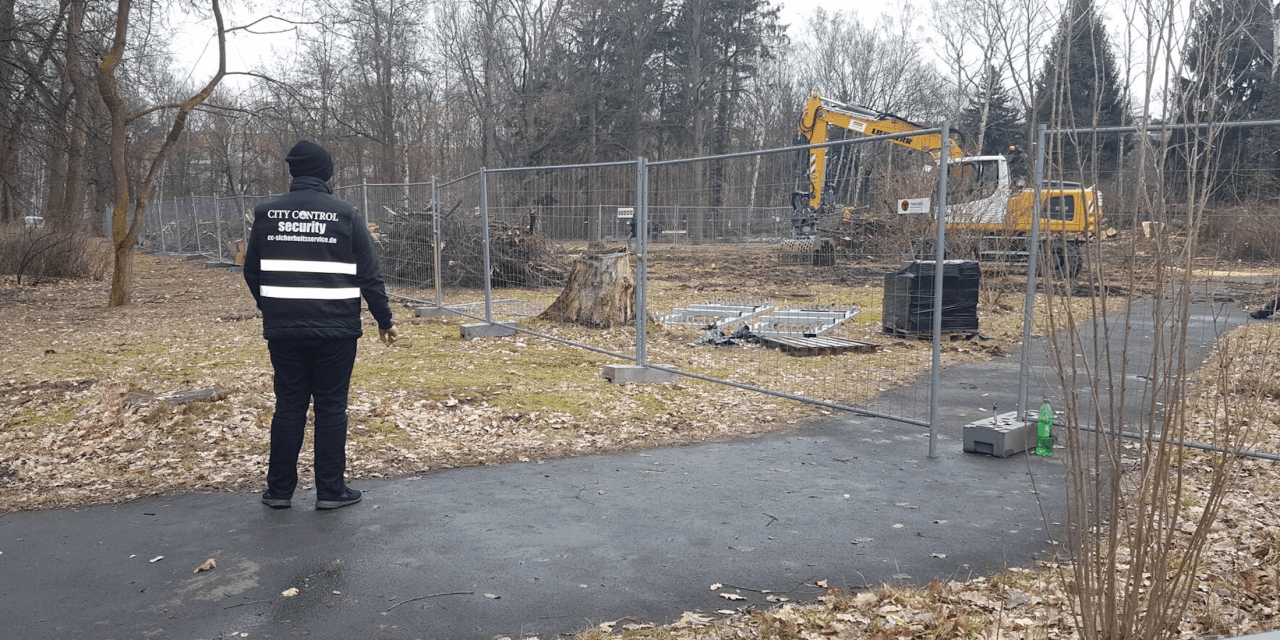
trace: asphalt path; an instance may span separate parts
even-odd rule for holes
[[[769,607],[778,599],[813,600],[829,587],[852,591],[886,584],[922,585],[932,580],[965,579],[1051,558],[1065,475],[1059,457],[993,457],[962,452],[962,425],[989,416],[993,402],[1012,409],[1019,362],[1015,357],[945,370],[937,456],[930,459],[927,429],[878,419],[841,415],[780,435],[664,449],[439,471],[397,480],[352,483],[366,493],[363,503],[334,511],[313,511],[314,493],[296,494],[293,510],[270,510],[258,502],[258,494],[206,493],[176,495],[94,507],[0,515],[0,615],[4,638],[428,638],[561,637],[607,621],[670,623],[689,610],[711,616],[743,606]],[[1194,364],[1206,356],[1214,335],[1245,319],[1237,302],[1197,302],[1187,354]],[[1041,372],[1029,397],[1037,399],[1055,383]],[[921,388],[888,391],[918,400]],[[217,568],[194,572],[209,558]]]

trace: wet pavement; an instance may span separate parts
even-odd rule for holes
[[[841,415],[780,435],[665,449],[441,471],[398,480],[352,483],[366,493],[363,503],[333,511],[314,511],[314,493],[297,494],[292,510],[268,510],[254,494],[206,493],[143,499],[120,505],[0,515],[0,615],[4,638],[426,638],[561,637],[609,620],[669,623],[688,610],[715,616],[717,610],[771,606],[770,596],[810,601],[826,591],[816,583],[852,590],[889,584],[922,585],[932,580],[965,579],[1048,558],[1065,475],[1059,459],[1022,455],[1004,459],[962,452],[962,425],[988,416],[995,397],[1012,411],[1018,372],[1017,357],[947,369],[940,400],[945,418],[935,458],[930,458],[926,429],[883,420]],[[1188,355],[1197,364],[1212,343],[1211,331],[1242,321],[1238,304],[1224,304],[1227,315],[1206,311],[1202,336],[1189,341]],[[192,573],[210,557],[218,564],[212,571]],[[922,398],[917,387],[887,393]],[[718,593],[739,593],[744,600],[728,601]]]

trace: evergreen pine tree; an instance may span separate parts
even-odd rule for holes
[[[1128,104],[1121,85],[1116,59],[1100,15],[1092,0],[1071,0],[1046,55],[1046,63],[1036,83],[1032,124],[1046,123],[1050,129],[1090,128],[1123,125],[1127,119]],[[1116,171],[1120,153],[1120,138],[1116,136],[1078,137],[1079,146],[1065,139],[1055,145],[1053,162],[1060,163],[1065,171],[1097,171],[1104,176]]]
[[[1256,198],[1272,200],[1280,195],[1280,127],[1260,127],[1248,132],[1245,154],[1245,163],[1249,174],[1248,194]],[[1252,120],[1280,120],[1280,79],[1273,77],[1261,85],[1262,97]]]
[[[1178,116],[1181,122],[1200,124],[1233,120],[1268,119],[1280,116],[1280,102],[1268,96],[1277,86],[1272,77],[1273,27],[1270,0],[1209,0],[1197,15],[1184,55],[1189,75],[1181,79],[1179,101],[1183,111]],[[1215,154],[1212,168],[1197,167],[1198,171],[1211,170],[1213,174],[1209,187],[1215,198],[1234,198],[1246,195],[1257,187],[1258,169],[1274,171],[1277,164],[1273,153],[1278,136],[1275,130],[1260,128],[1255,130],[1229,129],[1214,131],[1212,144]],[[1196,133],[1180,132],[1175,135],[1170,157],[1170,184],[1181,189],[1186,183],[1186,151],[1201,148],[1191,144]]]
[[[961,112],[957,126],[964,136],[968,145],[966,151],[974,155],[1011,155],[1011,146],[1020,150],[1024,148],[1025,132],[1011,93],[1001,81],[998,71],[992,65],[984,75],[979,93],[971,97],[968,104]]]

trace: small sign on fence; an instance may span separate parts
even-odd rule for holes
[[[618,207],[617,212],[617,217],[620,219],[633,219],[635,211],[633,207]]]
[[[910,214],[929,213],[931,205],[931,198],[910,198],[908,199],[900,199],[898,209],[900,214]]]

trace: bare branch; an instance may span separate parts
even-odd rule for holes
[[[319,21],[301,21],[280,17],[273,14],[270,14],[244,25],[226,28],[226,33],[231,33],[237,31],[242,31],[258,35],[267,35],[283,33],[293,30],[298,26],[306,26],[324,24]],[[282,22],[292,26],[272,31],[253,31],[252,28],[260,23],[265,22],[270,20]]]

